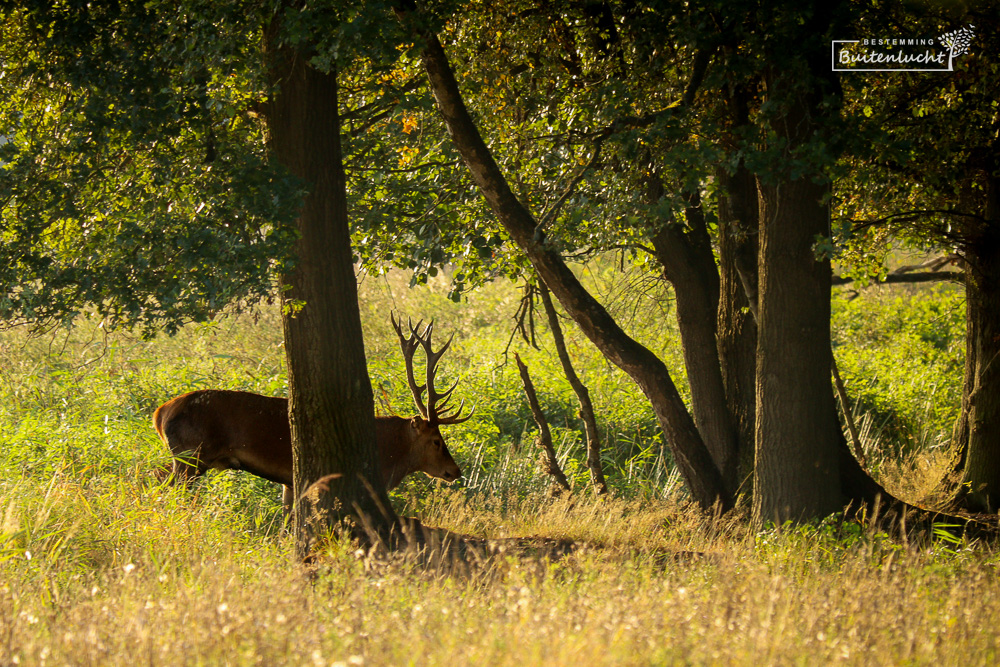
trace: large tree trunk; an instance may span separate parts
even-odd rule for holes
[[[827,233],[828,211],[821,201],[826,189],[805,178],[783,181],[779,186],[761,185],[761,247],[757,366],[756,450],[754,480],[754,517],[757,522],[795,520],[827,515],[841,509],[837,436],[839,432],[831,383],[830,312],[830,264],[814,258],[813,245],[816,235]]]
[[[682,339],[684,360],[692,397],[692,409],[697,428],[722,475],[728,494],[733,495],[737,489],[738,470],[737,437],[727,401],[720,362],[716,328],[719,299],[719,276],[698,193],[687,193],[686,230],[675,224],[664,225],[652,238],[655,253],[663,268],[665,278],[674,286],[678,324]]]
[[[755,179],[743,163],[739,163],[732,174],[722,167],[717,170],[719,189],[719,255],[721,282],[718,331],[719,353],[729,406],[735,421],[738,437],[739,478],[745,483],[740,488],[749,494],[745,482],[753,476],[755,460],[756,418],[756,370],[757,322],[759,294],[759,195]],[[870,511],[878,507],[880,512],[892,512],[897,515],[908,507],[889,495],[862,467],[852,454],[839,428],[835,435],[840,470],[839,481],[842,498],[858,509],[863,506]],[[726,101],[735,128],[746,128],[750,122],[748,105],[751,95],[746,88],[737,86],[729,90]]]
[[[450,134],[484,197],[512,239],[527,255],[537,273],[586,335],[608,359],[629,374],[649,399],[682,475],[693,498],[703,507],[710,508],[719,503],[726,509],[732,502],[719,472],[679,394],[666,367],[659,358],[624,332],[602,306],[584,288],[556,251],[546,245],[542,234],[536,234],[536,222],[521,202],[517,200],[470,117],[443,49],[435,34],[424,33],[420,36],[426,43],[422,56],[432,90]],[[403,21],[409,18],[404,12],[400,12]]]
[[[272,33],[267,53],[270,79],[277,93],[266,109],[270,145],[278,160],[309,188],[298,221],[299,238],[294,269],[283,277],[283,318],[289,386],[289,414],[292,435],[295,506],[293,518],[297,554],[302,558],[311,554],[316,539],[345,524],[355,536],[387,535],[395,521],[376,459],[373,395],[367,371],[348,224],[335,73],[322,73],[310,66],[305,55],[276,47]]]
[[[718,173],[720,187],[719,212],[720,237],[719,245],[722,285],[719,312],[719,351],[730,410],[734,417],[738,436],[739,477],[742,491],[748,494],[752,491],[743,484],[753,476],[755,463],[756,413],[756,369],[758,273],[757,269],[758,237],[758,194],[753,177],[741,164],[732,176],[720,169]],[[902,505],[888,494],[861,466],[852,454],[839,428],[834,434],[837,444],[839,467],[839,485],[842,499],[858,508],[865,505],[870,511],[878,504],[881,511],[898,510]],[[830,423],[838,423],[835,414]]]
[[[968,240],[965,247],[967,320],[966,357],[962,410],[956,430],[956,441],[965,454],[963,461],[963,494],[961,499],[966,507],[977,511],[996,512],[1000,507],[1000,177],[987,176],[985,220],[974,222],[975,228],[967,231]]]
[[[828,187],[812,181],[814,174],[806,173],[793,178],[785,167],[779,172],[758,176],[760,222],[757,367],[756,445],[753,514],[756,522],[798,520],[828,515],[841,509],[839,447],[844,441],[837,422],[831,378],[830,313],[831,266],[828,260],[816,258],[813,248],[817,236],[829,235],[829,209],[824,200]],[[808,139],[815,126],[810,117],[815,111],[801,92],[793,92],[790,77],[771,71],[767,77],[767,98],[786,105],[782,114],[771,121],[775,135],[785,140],[783,166],[802,159],[793,152]]]

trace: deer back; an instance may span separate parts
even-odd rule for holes
[[[153,415],[154,426],[175,457],[189,458],[197,469],[187,473],[198,475],[209,469],[242,469],[274,482],[292,484],[292,462],[290,429],[288,420],[287,399],[231,390],[200,390],[181,395],[162,405]]]
[[[175,457],[174,472],[179,479],[200,475],[210,468],[245,470],[263,478],[288,486],[292,484],[292,453],[287,399],[231,390],[199,390],[179,396],[160,406],[153,415],[155,429]],[[450,454],[438,429],[421,418],[375,417],[378,463],[387,489],[395,488],[406,475],[419,471],[449,481],[461,477],[461,471]]]

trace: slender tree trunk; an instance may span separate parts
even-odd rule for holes
[[[973,303],[975,297],[969,298],[970,273],[971,269],[967,261],[963,260],[967,296],[966,303],[965,361],[963,379],[963,392],[959,415],[952,431],[953,460],[950,474],[945,476],[945,482],[949,484],[959,481],[964,482],[969,455],[969,435],[970,397],[976,381],[976,361],[978,346],[975,342],[978,338],[978,318],[973,315]],[[968,487],[961,483],[956,492],[955,499],[960,506],[972,508],[973,504],[969,500]]]
[[[655,253],[663,268],[665,277],[674,287],[678,321],[686,370],[692,396],[692,410],[697,428],[722,475],[727,491],[731,495],[736,492],[738,472],[737,437],[727,401],[721,368],[716,332],[719,297],[719,276],[698,193],[688,192],[686,212],[687,224],[683,230],[677,225],[664,225],[652,238]]]
[[[283,318],[289,386],[289,414],[292,436],[295,507],[293,517],[297,554],[304,559],[314,550],[316,540],[346,523],[353,534],[387,536],[395,521],[376,459],[373,395],[367,371],[347,217],[345,179],[342,162],[336,74],[316,71],[301,53],[275,48],[273,31],[267,52],[271,80],[277,92],[266,110],[270,145],[278,160],[309,188],[298,221],[299,236],[294,269],[283,277]]]
[[[845,423],[847,427],[854,456],[862,467],[866,467],[867,463],[859,433],[857,428],[849,398],[844,384],[840,375],[838,366],[835,357],[833,359],[832,372],[834,383],[838,398],[840,402]]]
[[[738,487],[749,497],[754,464],[756,393],[755,389],[757,329],[756,318],[758,231],[757,189],[752,175],[741,163],[731,177],[723,168],[717,170],[720,194],[718,203],[719,233],[720,293],[718,319],[718,349],[724,385],[730,413],[736,430],[737,444],[736,462]],[[748,297],[751,293],[755,297],[752,307]]]
[[[588,390],[576,373],[568,353],[557,313],[546,286],[542,282],[539,286],[542,300],[556,349],[566,377],[577,396],[580,404],[580,416],[584,423],[587,455],[587,464],[594,487],[598,494],[607,493],[607,486],[603,471],[600,439],[593,407]]]
[[[536,233],[536,222],[521,202],[516,198],[469,115],[442,47],[435,34],[422,33],[421,38],[426,41],[422,57],[433,93],[451,136],[484,197],[512,239],[527,255],[537,273],[588,337],[608,359],[629,374],[650,400],[681,473],[693,498],[705,508],[712,508],[718,501],[725,509],[731,505],[731,496],[727,493],[721,476],[678,392],[666,367],[656,355],[626,335],[609,314],[585,289],[555,250],[545,245],[543,235]],[[405,12],[399,12],[404,21],[410,19]]]

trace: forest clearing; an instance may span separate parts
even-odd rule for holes
[[[1000,642],[996,569],[1000,526],[1000,6],[989,0],[950,3],[750,0],[400,0],[60,2],[32,0],[0,5],[0,667],[45,664],[587,664],[995,664]]]
[[[531,367],[573,493],[553,498],[516,368],[503,358],[520,292],[512,283],[499,283],[461,305],[446,299],[442,281],[411,290],[399,276],[362,281],[363,323],[381,413],[413,411],[387,309],[422,313],[457,334],[443,371],[477,402],[477,417],[448,431],[447,440],[465,476],[453,485],[412,474],[391,497],[400,514],[456,533],[491,540],[531,537],[542,546],[524,553],[501,553],[449,564],[406,557],[370,558],[347,540],[331,543],[312,575],[292,561],[277,485],[241,471],[210,473],[190,491],[158,482],[153,473],[170,458],[149,422],[153,409],[174,393],[218,386],[283,396],[286,382],[279,318],[275,310],[186,327],[174,337],[105,336],[92,322],[38,339],[14,331],[0,335],[5,370],[0,425],[4,438],[0,657],[6,664],[386,664],[647,664],[651,663],[738,664],[989,664],[997,654],[1000,604],[996,548],[988,543],[953,538],[943,530],[907,541],[874,526],[831,519],[799,526],[752,531],[743,511],[712,520],[692,505],[671,465],[649,409],[631,383],[608,366],[578,333],[566,337],[582,378],[591,388],[605,447],[606,497],[593,494],[575,398],[557,362],[547,330],[539,326],[537,352],[516,339],[513,345]],[[835,298],[834,331],[849,392],[871,406],[863,417],[867,457],[888,489],[915,503],[935,493],[949,457],[947,428],[958,406],[959,382],[941,383],[929,402],[915,403],[912,397],[961,367],[963,305],[959,288],[874,287],[855,299]],[[672,306],[670,295],[625,282],[600,285],[641,338],[657,332]],[[664,356],[680,364],[676,336],[664,336]],[[550,553],[542,539],[573,546]],[[885,381],[865,386],[876,368]]]

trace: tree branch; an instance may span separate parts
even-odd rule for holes
[[[585,333],[609,360],[627,372],[649,397],[681,473],[693,498],[707,511],[719,504],[724,511],[732,507],[732,499],[726,491],[721,475],[706,447],[663,361],[647,348],[627,335],[599,302],[584,287],[556,251],[535,237],[536,220],[515,195],[469,113],[444,50],[436,35],[421,27],[421,19],[410,0],[400,0],[401,7],[396,10],[398,18],[424,45],[421,56],[434,97],[452,138],[480,191],[513,241],[525,252],[538,274]]]
[[[694,98],[704,79],[713,51],[702,49],[696,53],[691,78],[685,90],[681,103],[682,108],[688,108],[693,104]]]
[[[893,222],[908,222],[913,221],[925,216],[934,215],[950,215],[969,218],[983,222],[988,222],[982,216],[953,209],[922,209],[895,213],[879,218],[868,220],[858,220],[846,218],[857,229],[863,229]]]
[[[934,271],[930,272],[890,274],[882,281],[877,281],[872,284],[892,284],[915,283],[947,281],[964,282],[965,274],[963,271]],[[832,279],[832,285],[837,286],[851,284],[855,280],[849,277],[835,276]]]
[[[587,465],[591,473],[591,479],[598,494],[608,493],[602,465],[600,439],[593,407],[587,387],[583,384],[572,365],[558,317],[547,287],[540,281],[539,290],[555,346],[566,377],[577,396],[580,406],[580,415],[584,423],[587,448]]]
[[[536,227],[536,235],[547,226],[554,218],[565,202],[571,195],[586,174],[598,160],[603,142],[603,138],[595,141],[595,149],[591,158],[586,165],[583,166],[570,182],[556,201],[542,215]]]
[[[535,421],[539,430],[539,434],[536,442],[543,451],[542,458],[543,466],[562,490],[571,491],[570,485],[559,465],[558,460],[553,444],[550,430],[537,396],[526,366],[516,352],[514,356],[519,370],[526,396]]]

